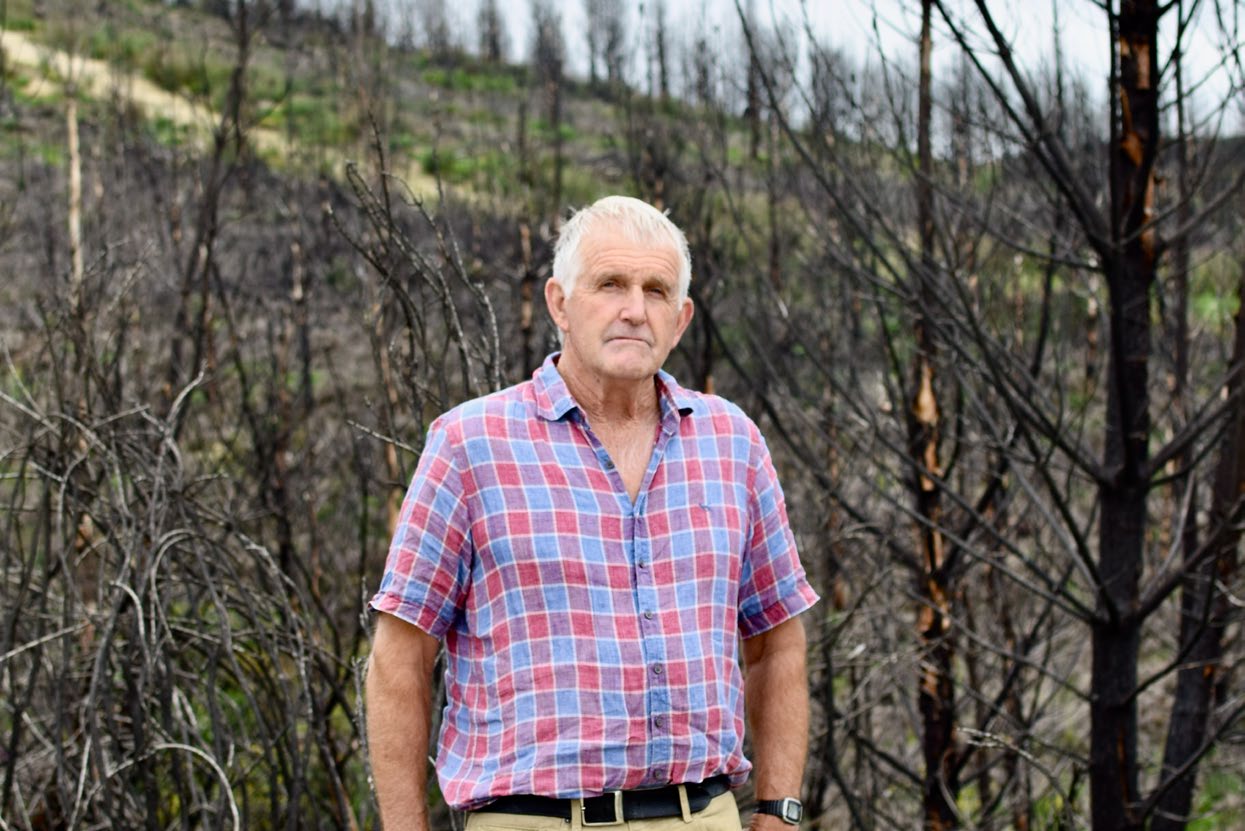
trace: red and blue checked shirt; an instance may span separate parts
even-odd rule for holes
[[[464,404],[435,420],[404,503],[379,590],[370,604],[446,641],[446,701],[435,764],[443,796],[456,809],[473,809],[501,795],[590,796],[607,791],[700,781],[724,772],[741,785],[751,768],[743,753],[744,716],[737,638],[757,635],[809,608],[818,600],[800,565],[772,461],[757,428],[737,407],[720,398],[684,390],[665,372],[658,373],[662,417],[651,459],[635,503],[549,357],[530,381]]]

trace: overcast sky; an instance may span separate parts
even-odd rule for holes
[[[789,21],[803,32],[805,18],[822,42],[842,50],[858,61],[878,62],[881,55],[904,64],[915,60],[920,4],[915,0],[739,0],[765,21]],[[1014,3],[997,0],[990,5],[1025,69],[1035,74],[1052,61],[1054,50],[1053,22],[1057,5],[1062,46],[1067,63],[1079,71],[1093,94],[1105,94],[1110,52],[1106,15],[1094,0],[1026,0]],[[1211,77],[1198,94],[1194,109],[1204,114],[1231,96],[1231,113],[1224,127],[1238,131],[1245,122],[1245,94],[1241,93],[1238,67],[1220,69],[1233,49],[1242,50],[1221,34],[1213,12],[1213,2],[1202,2],[1193,26],[1186,66],[1187,79]],[[712,47],[728,54],[740,51],[740,28],[734,0],[665,0],[669,25],[675,41],[690,45],[702,32]],[[584,0],[554,0],[561,11],[571,73],[582,76],[587,75]],[[522,60],[530,49],[530,0],[500,0],[499,5],[506,18],[511,59]],[[477,0],[445,0],[453,31],[473,45],[475,41]],[[400,31],[404,22],[418,19],[421,0],[374,0]],[[940,62],[958,60],[955,46],[936,15],[934,46],[935,72]],[[653,9],[653,1],[622,0],[628,10],[629,36],[634,45],[642,16]],[[356,0],[303,0],[304,5],[323,9],[347,7]],[[977,21],[977,14],[968,0],[949,0],[969,21]],[[1174,11],[1166,16],[1164,55],[1169,51],[1176,21]]]

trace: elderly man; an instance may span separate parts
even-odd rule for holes
[[[425,780],[434,664],[444,639],[446,694],[435,765],[442,795],[451,806],[469,812],[466,828],[549,829],[625,824],[632,829],[734,829],[741,824],[731,791],[746,781],[753,765],[744,755],[745,714],[749,725],[758,808],[750,827],[775,830],[797,825],[809,723],[804,630],[798,615],[817,602],[798,560],[774,466],[757,428],[737,407],[720,398],[686,390],[660,368],[693,318],[686,238],[662,213],[637,199],[610,196],[575,214],[561,232],[544,297],[564,344],[527,382],[457,407],[434,422],[402,510],[379,591],[370,603],[379,614],[367,682],[368,736],[385,829],[427,829]]]

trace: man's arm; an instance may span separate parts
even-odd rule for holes
[[[763,633],[743,641],[745,685],[745,708],[752,740],[756,797],[768,800],[800,796],[807,751],[809,726],[809,705],[806,666],[806,636],[802,620],[796,616]],[[780,831],[789,827],[779,817],[755,814],[749,827],[754,831],[773,829]]]
[[[417,627],[389,614],[381,613],[377,623],[366,681],[367,731],[370,756],[383,827],[387,831],[428,831],[426,789],[431,711],[432,678],[440,642]]]

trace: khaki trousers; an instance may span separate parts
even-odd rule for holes
[[[688,823],[680,816],[624,822],[618,825],[602,826],[603,831],[741,831],[741,822],[733,794],[728,792],[714,798],[704,810],[692,815]],[[572,818],[569,822],[560,818],[485,812],[468,813],[465,831],[582,831],[589,831],[597,826],[582,827],[578,810],[572,810]]]

